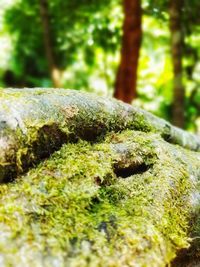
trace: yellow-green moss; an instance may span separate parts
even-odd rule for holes
[[[0,182],[4,182],[9,180],[24,172],[34,164],[38,163],[42,159],[47,157],[55,151],[59,149],[61,145],[70,141],[76,142],[79,138],[94,142],[104,137],[107,133],[112,131],[117,132],[127,129],[156,133],[161,135],[170,142],[175,143],[192,150],[198,150],[200,146],[200,141],[196,136],[183,131],[171,125],[165,121],[137,108],[115,100],[105,98],[101,98],[90,94],[78,92],[73,90],[36,88],[32,89],[23,88],[25,89],[5,89],[0,92],[0,128],[1,134],[0,147],[0,170]]]
[[[193,152],[189,152],[177,146],[171,145],[162,140],[159,135],[145,133],[137,131],[125,131],[120,134],[110,133],[105,140],[95,144],[91,144],[85,141],[80,141],[76,144],[69,144],[65,145],[49,159],[30,171],[27,175],[18,178],[15,182],[5,185],[0,185],[0,258],[1,266],[121,266],[166,266],[176,254],[178,250],[189,246],[188,230],[190,214],[193,208],[191,198],[196,185],[196,179],[190,179],[200,165],[196,158],[200,154]],[[114,171],[114,166],[120,159],[120,154],[115,148],[120,144],[131,151],[128,156],[134,161],[144,162],[151,167],[142,173],[125,178],[117,177]]]

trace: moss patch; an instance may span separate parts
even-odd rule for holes
[[[13,183],[0,185],[0,258],[1,266],[125,266],[164,266],[174,258],[178,250],[188,247],[190,239],[188,238],[189,218],[193,210],[192,195],[196,187],[196,171],[200,166],[198,153],[188,151],[163,141],[159,135],[134,131],[125,131],[119,134],[111,133],[101,142],[94,144],[84,141],[80,141],[76,144],[66,144],[49,159],[30,171],[27,175],[20,177]],[[131,175],[125,178],[116,175],[115,170],[116,165],[120,165],[122,169],[137,164],[145,164],[150,167],[139,173],[133,171]]]
[[[112,131],[117,132],[127,129],[160,134],[166,140],[172,143],[178,144],[183,147],[196,151],[200,149],[200,140],[196,136],[174,127],[165,121],[154,116],[140,109],[112,99],[102,98],[89,94],[71,90],[38,88],[30,89],[25,88],[23,89],[9,89],[1,90],[0,95],[0,130],[1,134],[0,139],[0,182],[5,182],[23,173],[34,164],[39,162],[60,148],[62,144],[66,143],[70,141],[76,142],[79,138],[87,141],[94,142],[104,137],[107,133]]]

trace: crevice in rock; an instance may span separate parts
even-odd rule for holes
[[[115,173],[117,177],[127,178],[133,175],[140,174],[145,172],[152,166],[147,164],[143,162],[144,163],[138,164],[132,164],[128,166],[119,166],[118,164],[114,164],[114,173]]]
[[[170,266],[173,267],[200,267],[200,257],[196,256],[194,252],[193,253],[191,247],[188,251],[188,249],[182,249],[178,254],[174,260],[172,261]]]

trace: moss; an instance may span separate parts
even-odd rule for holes
[[[1,136],[8,145],[6,148],[0,140],[0,164],[2,169],[5,164],[8,166],[5,170],[0,172],[0,181],[4,181],[19,174],[60,148],[61,144],[71,141],[76,142],[79,138],[93,142],[103,138],[107,133],[112,131],[117,132],[127,129],[136,130],[146,132],[158,133],[170,142],[175,143],[192,150],[198,150],[200,146],[200,141],[195,136],[180,130],[172,126],[168,123],[144,111],[121,102],[105,98],[101,98],[91,95],[71,90],[44,89],[40,88],[26,89],[9,89],[1,90],[0,95],[0,126]]]
[[[109,133],[104,140],[92,144],[86,141],[80,141],[76,144],[66,144],[50,158],[33,169],[26,175],[9,184],[0,185],[0,223],[1,227],[0,244],[1,266],[125,266],[166,266],[175,256],[178,250],[189,246],[190,240],[188,236],[190,214],[193,209],[191,198],[192,192],[195,191],[196,180],[191,178],[200,164],[195,158],[200,155],[166,143],[159,135],[134,131],[125,131],[121,133]],[[130,164],[130,162],[146,163],[150,167],[140,174],[136,173],[126,178],[116,176],[114,169],[115,164]]]
[[[197,200],[194,204],[194,195],[199,189],[197,183],[199,177],[200,155],[164,141],[161,137],[195,150],[199,141],[191,143],[183,138],[181,132],[167,123],[141,111],[118,102],[102,99],[71,91],[57,90],[27,90],[23,92],[18,90],[10,90],[0,94],[3,98],[1,108],[13,116],[6,117],[6,127],[1,120],[1,146],[5,137],[9,150],[1,149],[0,177],[4,177],[11,172],[20,173],[48,156],[55,150],[60,149],[48,160],[35,167],[26,175],[7,185],[0,185],[0,261],[2,266],[148,266],[166,266],[175,256],[180,249],[189,247],[190,241],[189,235],[191,214],[196,212]],[[133,131],[121,131],[128,128]],[[62,143],[68,143],[61,148]]]

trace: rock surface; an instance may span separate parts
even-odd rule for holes
[[[0,92],[0,142],[1,148],[0,167],[1,171],[0,200],[0,266],[65,266],[69,267],[80,266],[149,266],[167,266],[181,250],[189,247],[198,234],[200,160],[199,145],[198,138],[172,126],[168,123],[148,113],[117,101],[101,98],[73,91],[36,89],[16,90],[8,89]],[[4,182],[16,178],[11,183]],[[30,172],[23,173],[30,167]]]

